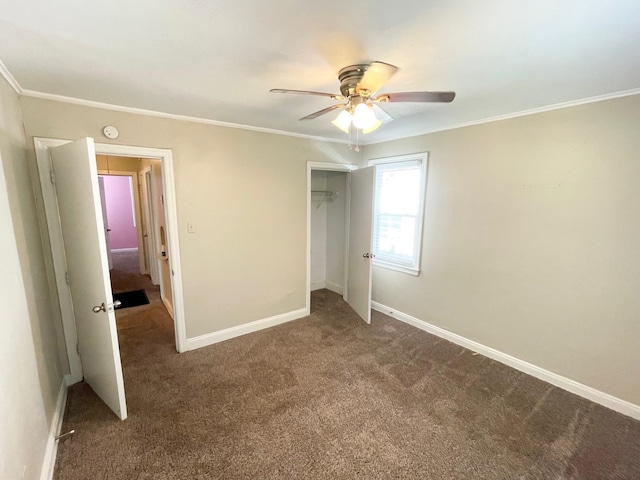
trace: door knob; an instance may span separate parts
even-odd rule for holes
[[[95,313],[106,312],[107,310],[107,306],[106,308],[105,303],[100,304],[102,305],[97,305],[92,308],[92,311]],[[109,306],[111,311],[116,308],[120,307],[122,305],[122,301],[116,300]]]
[[[363,256],[365,258],[370,258],[370,254],[368,253],[364,253]]]

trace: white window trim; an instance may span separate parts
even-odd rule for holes
[[[383,164],[397,163],[411,161],[420,161],[421,169],[421,179],[419,196],[419,200],[415,238],[414,266],[410,266],[402,265],[375,258],[371,259],[373,264],[384,268],[418,276],[420,272],[421,253],[423,238],[424,213],[427,176],[428,152],[419,153],[397,156],[374,159],[369,160],[367,166],[375,166]]]

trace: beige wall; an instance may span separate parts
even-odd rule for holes
[[[342,172],[311,170],[311,190],[320,192],[311,196],[310,215],[310,244],[311,248],[310,269],[310,277],[311,289],[326,288],[339,292],[343,291],[344,274],[345,218],[346,194],[346,185],[348,173]],[[333,198],[327,198],[323,195],[326,191],[334,194]]]
[[[326,275],[326,281],[329,287],[339,291],[344,289],[344,280],[345,232],[346,194],[347,179],[349,174],[346,172],[334,172],[330,171],[326,172],[327,178],[327,190],[335,194],[334,198],[326,203],[327,213],[327,224],[326,229],[327,233],[326,244],[327,256]]]
[[[429,159],[421,274],[417,277],[374,267],[374,300],[425,321],[633,403],[640,405],[640,214],[640,96],[633,96],[365,147],[363,160],[428,150]]]
[[[326,282],[327,256],[326,246],[327,242],[327,202],[324,198],[322,193],[311,194],[310,213],[310,281],[312,290],[320,288]],[[327,171],[312,170],[310,180],[312,191],[323,192],[327,190]]]
[[[25,97],[21,101],[28,140],[35,136],[72,139],[90,136],[101,142],[111,142],[100,134],[104,125],[116,125],[120,131],[119,144],[173,149],[187,336],[193,337],[305,307],[306,259],[306,161],[357,163],[354,154],[342,144],[317,143],[311,140],[105,110]],[[197,233],[187,234],[187,222],[193,222]]]
[[[98,170],[102,172],[138,172],[142,169],[143,161],[142,159],[133,157],[124,157],[109,155],[96,155],[96,162]],[[144,159],[148,162],[150,160]]]
[[[41,240],[28,167],[25,156],[26,146],[18,97],[4,79],[0,78],[0,157],[2,165],[0,169],[0,246],[3,256],[0,278],[0,300],[3,310],[0,320],[2,327],[0,338],[0,382],[4,387],[0,399],[0,414],[2,421],[0,432],[0,479],[39,478],[50,425],[54,415],[57,398],[62,384],[63,370],[60,359],[60,339],[56,332],[46,277]]]

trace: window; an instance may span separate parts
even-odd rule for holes
[[[375,166],[374,214],[373,231],[373,264],[415,275],[419,274],[419,263],[422,238],[422,228],[426,175],[427,153],[374,160],[368,163]]]

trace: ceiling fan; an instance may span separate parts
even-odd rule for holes
[[[455,92],[416,92],[386,93],[375,96],[376,92],[395,74],[398,68],[386,63],[375,61],[368,64],[358,64],[345,67],[338,72],[341,94],[336,94],[310,91],[281,89],[273,89],[269,92],[322,96],[341,102],[347,102],[333,105],[301,118],[300,120],[311,120],[338,109],[343,109],[336,119],[331,122],[347,134],[352,126],[366,134],[375,130],[383,123],[393,120],[391,116],[381,108],[377,104],[397,102],[425,102],[450,103],[455,97]]]

